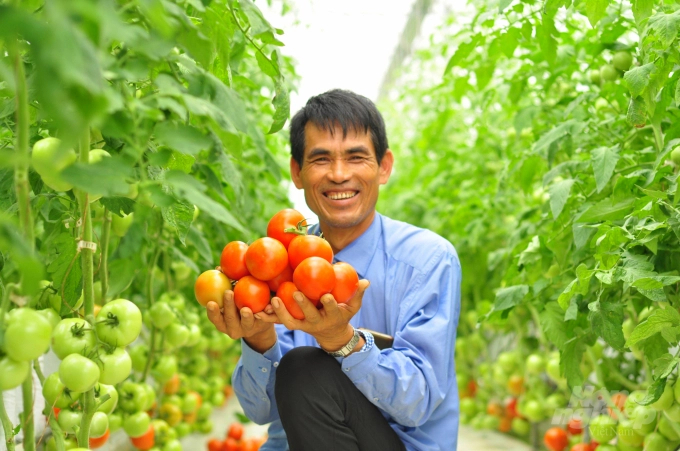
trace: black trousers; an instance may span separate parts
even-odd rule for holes
[[[298,347],[285,354],[277,369],[275,392],[278,409],[291,451],[406,451],[403,443],[376,406],[363,395],[343,372],[337,361],[322,350],[314,347]]]

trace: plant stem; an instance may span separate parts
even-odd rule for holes
[[[21,417],[22,427],[24,434],[23,445],[24,451],[35,451],[35,433],[33,413],[33,406],[34,402],[33,395],[33,384],[32,369],[21,385],[22,392],[23,410]]]
[[[657,151],[661,151],[663,148],[663,143],[664,141],[660,123],[652,123],[652,128],[654,132],[655,142]]]
[[[102,227],[101,250],[101,260],[102,258],[100,275],[101,285],[101,290],[102,304],[106,303],[109,282],[108,267],[108,253],[110,237],[111,223],[111,214],[107,208],[105,207]]]
[[[4,398],[2,392],[0,392],[0,422],[2,423],[5,441],[6,446],[8,451],[14,451],[15,449],[13,426],[7,414],[4,402]]]
[[[46,415],[49,426],[52,431],[52,435],[55,439],[56,449],[58,451],[65,451],[64,437],[63,432],[56,419],[54,416],[53,406],[48,405],[47,404],[43,413]],[[37,359],[33,363],[33,367],[41,384],[44,385],[45,377]]]

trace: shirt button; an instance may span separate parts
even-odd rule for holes
[[[262,397],[263,402],[264,401],[267,401],[267,398],[266,397]]]
[[[377,402],[380,400],[377,398],[373,398],[374,401]]]
[[[280,362],[274,362],[273,365],[274,367],[278,367],[279,363]]]
[[[345,373],[346,372],[349,372],[350,370],[350,368],[348,367],[346,368],[344,368]]]
[[[265,373],[267,372],[267,368],[262,368],[262,372]]]

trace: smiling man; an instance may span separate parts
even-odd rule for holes
[[[294,296],[306,317],[301,321],[292,317],[277,297],[264,311],[255,315],[248,308],[236,309],[231,291],[225,292],[223,313],[214,302],[208,304],[208,316],[217,329],[242,342],[242,356],[232,377],[234,390],[247,416],[259,424],[270,423],[268,440],[261,450],[318,450],[337,451],[368,450],[451,451],[456,449],[459,411],[454,361],[455,332],[459,320],[461,271],[458,257],[452,245],[432,232],[388,218],[375,211],[380,187],[390,178],[394,157],[388,146],[384,122],[372,101],[349,91],[333,90],[312,98],[291,120],[291,176],[296,186],[304,190],[307,205],[319,216],[319,224],[310,228],[310,233],[321,234],[332,246],[336,260],[350,263],[361,278],[356,295],[346,304],[337,304],[330,294],[322,297],[319,310],[299,292]],[[359,327],[395,337],[391,347],[379,350],[372,334]]]

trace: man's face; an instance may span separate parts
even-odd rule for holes
[[[304,190],[306,201],[310,209],[316,213],[321,221],[335,228],[349,228],[357,226],[372,216],[379,195],[379,186],[387,182],[391,173],[393,161],[393,153],[388,149],[380,164],[377,162],[376,153],[369,133],[357,132],[350,129],[344,139],[342,128],[337,125],[332,134],[308,122],[305,127],[305,144],[302,167],[291,157],[291,176],[296,187]]]

